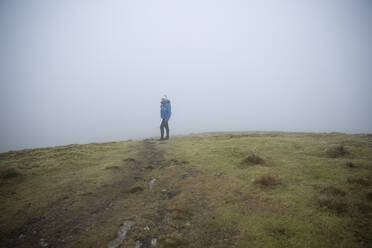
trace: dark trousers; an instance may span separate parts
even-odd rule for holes
[[[164,127],[166,130],[166,138],[169,138],[169,130],[168,121],[164,119],[163,119],[160,126],[161,137],[163,140],[164,136]]]

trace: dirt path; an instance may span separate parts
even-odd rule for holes
[[[101,169],[105,170],[110,169],[115,176],[112,181],[98,187],[93,191],[86,192],[74,185],[63,190],[64,193],[46,207],[38,208],[27,206],[15,216],[14,221],[20,222],[21,227],[11,230],[1,230],[1,247],[38,247],[42,246],[49,247],[71,247],[93,230],[99,230],[105,221],[115,215],[115,206],[118,201],[129,197],[133,193],[145,190],[145,183],[148,179],[148,175],[151,169],[160,166],[163,160],[162,156],[163,152],[155,150],[152,141],[143,141],[138,152],[137,158],[123,158],[122,165]],[[84,184],[79,186],[83,188]],[[142,187],[138,187],[141,183]]]
[[[137,146],[132,148],[136,151],[134,157],[123,157],[121,165],[103,168],[103,170],[112,172],[112,181],[98,186],[92,191],[85,192],[75,185],[64,189],[64,193],[46,207],[40,208],[25,209],[16,216],[15,221],[23,222],[20,228],[13,230],[5,230],[2,235],[1,247],[131,247],[144,248],[153,247],[156,242],[156,247],[225,247],[231,245],[233,236],[238,233],[232,225],[222,225],[214,221],[214,208],[211,203],[215,196],[210,192],[217,192],[212,185],[222,178],[209,177],[198,170],[187,161],[182,161],[175,158],[167,158],[161,142],[154,140],[148,139],[143,141]],[[118,238],[117,232],[126,234]]]
[[[123,243],[125,247],[136,247],[149,248],[154,241],[157,243],[156,247],[227,247],[233,245],[233,238],[238,232],[236,228],[228,223],[223,224],[216,222],[213,203],[214,192],[221,193],[213,187],[216,180],[223,180],[222,178],[210,177],[198,170],[187,161],[179,160],[175,158],[165,158],[165,154],[160,143],[153,140],[145,140],[139,153],[139,159],[134,165],[140,172],[136,175],[141,179],[132,187],[131,194],[127,197],[134,202],[128,209],[129,215],[123,216],[124,221],[135,221],[136,225],[129,231]],[[130,211],[133,206],[135,212]],[[152,187],[148,184],[153,181]],[[142,186],[144,190],[139,190]]]

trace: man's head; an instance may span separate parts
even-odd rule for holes
[[[165,95],[161,98],[161,102],[164,103],[168,101],[167,95]]]

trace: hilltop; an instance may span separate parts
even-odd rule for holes
[[[372,135],[350,135],[338,133],[321,134],[307,133],[255,133],[213,133],[176,137],[168,141],[147,140],[85,144],[8,152],[0,154],[0,213],[1,247],[210,247],[372,247]]]

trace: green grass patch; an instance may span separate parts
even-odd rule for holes
[[[371,247],[372,241],[372,135],[349,135],[338,133],[320,133],[241,132],[237,133],[213,133],[176,137],[168,141],[158,142],[154,140],[142,141],[97,143],[15,151],[0,154],[0,227],[3,232],[0,247],[37,247],[42,237],[53,247],[105,247],[114,238],[121,223],[128,219],[136,221],[135,227],[129,232],[126,245],[134,246],[138,240],[149,247],[152,238],[157,238],[159,247],[315,247]],[[153,184],[150,189],[149,182],[154,178]]]

